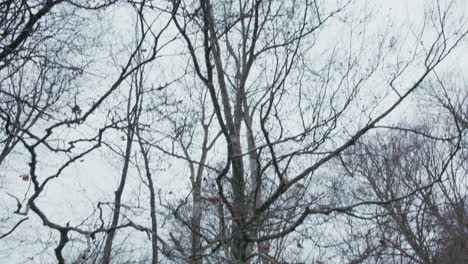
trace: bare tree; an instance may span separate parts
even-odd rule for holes
[[[67,258],[63,251],[71,238],[76,239],[75,234],[85,239],[85,249],[74,263],[83,263],[89,259],[89,254],[92,246],[90,241],[95,239],[98,233],[114,234],[117,229],[126,227],[141,228],[130,221],[119,225],[115,224],[105,227],[103,222],[97,226],[86,224],[86,219],[80,224],[60,223],[50,212],[50,208],[42,207],[40,200],[46,194],[45,190],[51,186],[71,168],[102,146],[104,134],[120,127],[122,121],[104,117],[104,122],[97,122],[103,104],[135,73],[141,68],[155,59],[158,40],[167,27],[169,19],[160,31],[152,31],[151,25],[142,19],[142,8],[148,8],[145,1],[131,4],[140,19],[139,30],[141,34],[124,58],[123,64],[118,65],[119,71],[104,92],[88,104],[81,102],[77,96],[79,83],[78,79],[84,72],[88,62],[92,60],[86,50],[84,43],[95,44],[90,37],[81,35],[82,18],[87,15],[96,15],[95,11],[111,5],[116,1],[105,1],[89,4],[85,1],[47,1],[35,3],[22,1],[6,1],[2,6],[2,27],[6,33],[2,34],[1,73],[1,114],[2,128],[6,133],[2,135],[1,162],[19,146],[27,165],[29,171],[21,177],[30,184],[31,190],[25,193],[23,202],[17,198],[18,194],[11,195],[18,203],[15,213],[28,215],[31,210],[45,227],[60,234],[54,252],[58,263],[65,263]],[[98,203],[98,208],[91,214],[98,222],[102,220],[102,209]],[[91,131],[82,127],[96,121]],[[129,136],[133,139],[134,129],[129,125]],[[9,235],[22,221],[19,221],[5,236]],[[47,158],[56,161],[51,167],[47,162]],[[61,137],[61,133],[69,133],[69,137]],[[143,48],[147,43],[149,47],[147,51]],[[118,222],[119,210],[115,214]]]
[[[134,144],[138,142],[142,153],[144,168],[148,186],[150,193],[150,207],[152,247],[152,263],[158,263],[157,228],[155,200],[155,189],[149,165],[149,158],[148,150],[145,150],[144,143],[139,132],[141,128],[139,124],[143,109],[143,95],[149,92],[144,89],[145,81],[145,62],[147,59],[144,54],[147,49],[140,49],[135,61],[136,69],[133,73],[130,79],[130,88],[128,91],[128,96],[124,101],[126,104],[126,109],[125,124],[122,128],[125,136],[122,136],[122,140],[126,141],[125,150],[118,155],[122,157],[123,163],[122,171],[117,190],[115,191],[114,204],[112,211],[112,220],[106,238],[103,251],[102,263],[111,263],[112,259],[111,253],[114,239],[120,220],[122,212],[121,211],[123,203],[122,198],[124,190],[129,173],[133,153],[132,149]],[[155,33],[151,27],[152,23],[148,23],[148,19],[145,15],[147,6],[145,1],[134,5],[137,16],[136,29],[136,45],[138,46],[150,36],[153,38],[152,49],[152,57],[156,56],[156,51],[160,48],[159,40],[162,34],[168,28],[170,20],[163,27],[159,32]],[[156,91],[164,87],[159,87]]]
[[[312,215],[329,215],[333,213],[349,213],[356,207],[390,201],[384,200],[350,203],[332,196],[318,176],[327,164],[351,146],[397,108],[408,96],[412,94],[465,37],[467,33],[465,29],[449,29],[449,11],[456,2],[451,2],[447,5],[437,2],[432,12],[426,19],[436,31],[429,45],[420,44],[427,32],[424,27],[416,34],[414,47],[400,46],[413,54],[405,59],[398,58],[396,64],[391,64],[397,36],[379,34],[372,55],[367,53],[370,38],[353,36],[361,35],[366,28],[366,19],[353,20],[350,11],[355,3],[343,1],[335,6],[325,5],[316,1],[277,2],[273,1],[202,1],[174,1],[180,12],[174,14],[174,23],[185,40],[194,72],[209,92],[212,106],[224,138],[225,158],[222,169],[216,175],[218,197],[224,209],[218,216],[222,222],[224,238],[216,240],[211,249],[214,253],[225,246],[224,261],[231,263],[244,263],[260,261],[273,262],[290,261],[281,243],[274,244],[291,235],[288,242],[302,248],[299,234],[295,232],[305,223],[313,223]],[[325,29],[341,22],[357,25],[348,29],[350,36],[346,42],[329,43],[324,35]],[[382,91],[394,98],[389,104],[376,106],[359,98],[368,95],[371,83],[381,82]],[[419,75],[406,76],[412,67],[420,67]],[[354,122],[356,112],[362,112],[362,121]],[[379,80],[378,73],[382,73],[386,78]],[[410,86],[406,78],[412,80]],[[356,106],[363,103],[368,106]]]
[[[347,173],[353,177],[363,178],[369,187],[361,186],[361,190],[370,190],[375,199],[385,201],[398,200],[394,202],[383,204],[376,208],[374,217],[368,221],[375,227],[374,242],[379,239],[381,250],[374,252],[377,258],[384,261],[402,261],[408,263],[465,263],[468,259],[468,255],[460,252],[466,252],[468,235],[467,231],[466,182],[466,128],[462,117],[466,106],[466,96],[460,96],[461,89],[448,89],[447,86],[454,81],[437,77],[435,82],[427,82],[426,86],[431,105],[425,105],[429,113],[420,115],[427,120],[414,122],[422,125],[400,124],[396,126],[386,126],[380,128],[390,130],[383,133],[377,133],[363,140],[350,150],[343,165]],[[431,123],[426,122],[433,119]]]
[[[72,12],[79,13],[77,9],[63,7],[65,1],[46,1],[38,2],[14,1],[3,1],[0,7],[0,27],[1,33],[0,44],[0,166],[5,173],[9,167],[18,165],[5,165],[5,161],[15,148],[20,154],[25,154],[25,149],[21,147],[21,140],[42,141],[38,133],[38,127],[44,128],[46,124],[67,118],[76,118],[82,113],[76,103],[77,88],[74,84],[82,74],[89,60],[86,53],[77,54],[89,47],[91,43],[98,43],[91,38],[83,30],[88,25],[77,20],[78,16],[74,16]],[[18,199],[14,195],[7,193],[10,197],[15,198],[17,208],[13,211],[21,216],[28,213],[29,206],[24,207],[26,196],[22,199]],[[9,234],[28,218],[21,218],[5,236]],[[19,175],[23,181],[30,182],[30,175],[24,172]],[[13,164],[17,159],[21,159],[21,155],[15,155],[12,159]]]

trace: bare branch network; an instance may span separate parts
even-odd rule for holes
[[[140,0],[54,0],[32,1],[6,0],[0,2],[0,203],[0,259],[10,263],[185,263],[280,264],[307,263],[468,263],[468,147],[468,77],[467,66],[468,5],[461,0],[394,1],[390,4],[356,0],[325,1],[313,0],[276,1],[272,0],[180,0],[162,1]]]

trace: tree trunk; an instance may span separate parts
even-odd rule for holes
[[[234,198],[232,206],[233,222],[233,229],[232,231],[233,235],[231,247],[232,257],[233,263],[247,263],[248,255],[248,244],[247,240],[248,236],[248,231],[245,225],[247,212],[247,208],[245,196],[245,188],[244,167],[241,153],[241,147],[239,134],[237,133],[232,138],[232,149],[233,153],[232,168],[232,178],[231,184]]]
[[[128,129],[128,134],[126,148],[124,165],[122,171],[119,187],[115,192],[115,197],[114,202],[115,206],[113,212],[112,223],[106,237],[102,261],[103,264],[109,264],[111,260],[111,254],[113,241],[116,233],[115,227],[118,225],[120,215],[121,205],[121,199],[124,189],[128,172],[130,156],[131,152],[132,145],[133,133],[132,129]]]
[[[147,158],[145,156],[145,165],[147,173],[148,186],[150,193],[150,206],[151,210],[150,215],[151,219],[152,241],[152,264],[157,264],[158,262],[158,244],[157,237],[158,239],[157,228],[156,206],[155,201],[155,194],[153,182],[149,169]]]
[[[191,259],[192,259],[191,263],[196,264],[203,264],[202,254],[201,233],[201,226],[202,210],[203,210],[202,206],[201,187],[199,182],[196,182],[193,192],[193,204],[191,224]]]

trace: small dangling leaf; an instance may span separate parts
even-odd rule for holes
[[[386,245],[387,247],[387,241],[383,239],[379,240],[380,245],[385,247]]]
[[[24,174],[20,176],[23,181],[28,182],[29,180],[29,175],[25,174]]]

